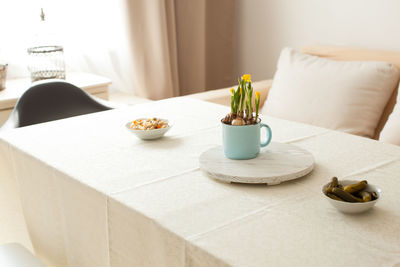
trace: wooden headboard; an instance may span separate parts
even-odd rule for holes
[[[304,46],[301,50],[302,53],[313,55],[334,60],[343,61],[381,61],[390,63],[396,66],[400,71],[400,51],[385,51],[364,49],[347,47],[340,46],[318,45],[310,45],[308,46]],[[397,98],[398,89],[397,87],[393,89],[393,93],[388,102],[384,110],[379,123],[375,132],[374,139],[378,139],[379,135],[387,120],[389,116],[392,112]]]

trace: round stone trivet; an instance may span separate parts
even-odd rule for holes
[[[266,148],[262,149],[260,153],[256,158],[247,160],[235,160],[229,159],[224,155],[222,146],[218,146],[210,149],[202,153],[200,157],[200,169],[213,178],[226,182],[247,183],[261,183],[271,185],[279,184],[283,182],[301,177],[312,171],[314,166],[314,159],[311,153],[303,149],[290,144],[272,142]]]

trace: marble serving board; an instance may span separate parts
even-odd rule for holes
[[[202,153],[200,157],[200,169],[212,178],[226,182],[275,185],[290,180],[302,177],[311,172],[314,166],[314,159],[311,153],[294,145],[274,142],[270,142],[272,143],[262,150],[256,158],[247,160],[235,160],[229,159],[224,155],[222,146],[218,146],[210,149]]]

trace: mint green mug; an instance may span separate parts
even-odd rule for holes
[[[228,158],[241,160],[246,159],[256,158],[260,151],[260,147],[264,147],[268,145],[271,141],[272,136],[272,132],[269,126],[263,123],[259,122],[259,123],[251,125],[236,126],[223,123],[222,122],[223,145],[224,154]],[[262,127],[266,128],[266,141],[262,142],[260,139],[260,133]]]

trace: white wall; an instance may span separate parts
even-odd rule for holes
[[[246,73],[253,73],[253,80],[272,78],[276,68],[276,63],[281,49],[287,45],[298,49],[304,45],[316,43],[353,46],[367,48],[394,50],[400,51],[400,0],[236,0],[236,47],[235,72],[236,76]]]

